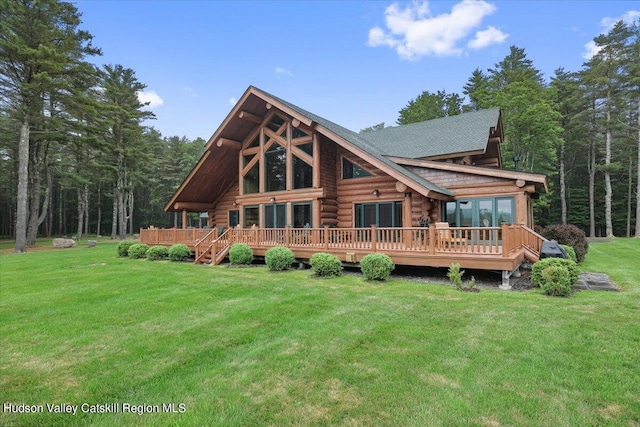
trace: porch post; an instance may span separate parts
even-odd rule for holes
[[[372,252],[376,253],[377,240],[376,242],[377,238],[376,225],[371,225],[371,248]]]
[[[329,229],[328,225],[325,225],[324,228],[324,240],[325,250],[328,251],[329,247],[329,232],[328,234]]]
[[[290,230],[291,230],[289,225],[286,225],[285,230],[285,245],[288,249],[290,246]]]
[[[511,249],[512,245],[512,238],[509,225],[505,223],[504,222],[501,226],[502,236],[502,255],[503,257],[507,257]]]
[[[182,229],[187,229],[187,211],[188,210],[184,209],[182,211]]]

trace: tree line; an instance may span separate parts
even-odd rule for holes
[[[73,4],[51,0],[31,1],[0,0],[0,177],[0,235],[16,237],[16,252],[25,252],[27,245],[33,245],[37,236],[103,234],[122,239],[142,224],[175,225],[178,220],[161,211],[164,205],[204,151],[205,141],[199,138],[193,141],[175,136],[163,137],[157,130],[142,124],[154,116],[137,97],[147,87],[136,78],[135,71],[120,64],[97,67],[87,60],[102,54],[92,43],[92,35],[80,28],[80,15]]]
[[[536,219],[540,225],[556,223],[571,223],[583,229],[590,236],[640,236],[640,59],[639,23],[628,24],[620,20],[611,30],[594,38],[597,53],[576,72],[558,68],[548,82],[527,56],[525,50],[513,45],[504,59],[487,70],[475,69],[464,86],[462,94],[424,91],[399,111],[398,125],[459,114],[463,112],[501,106],[505,141],[502,147],[504,168],[548,175],[551,190],[535,202]],[[363,130],[373,131],[385,127],[382,123]]]
[[[178,226],[176,215],[164,213],[162,208],[203,153],[205,140],[165,135],[143,124],[154,116],[137,97],[147,87],[136,78],[135,71],[120,64],[96,66],[88,61],[102,54],[92,43],[92,34],[80,28],[80,15],[74,4],[53,0],[0,0],[0,235],[15,237],[15,250],[22,253],[38,236],[102,234],[121,239],[142,225]],[[592,236],[640,235],[640,69],[638,23],[629,25],[619,21],[612,30],[593,39],[599,51],[577,71],[556,70],[548,82],[522,49],[513,45],[508,55],[491,69],[474,69],[461,94],[425,91],[399,111],[399,125],[496,106],[502,109],[505,138],[503,160],[505,168],[545,174],[550,178],[550,192],[535,202],[538,223],[574,223]],[[385,126],[381,123],[366,130],[372,131]]]

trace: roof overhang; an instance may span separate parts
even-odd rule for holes
[[[485,168],[476,166],[462,165],[451,163],[439,162],[428,160],[422,160],[397,157],[388,157],[388,159],[400,165],[420,167],[439,170],[484,176],[502,178],[516,181],[521,180],[525,182],[534,184],[537,192],[544,193],[548,192],[548,180],[546,176],[541,174],[536,174],[524,172],[490,168]]]

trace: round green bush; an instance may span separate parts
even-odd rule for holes
[[[117,246],[117,250],[118,256],[122,257],[126,257],[128,256],[128,252],[130,247],[137,243],[138,242],[127,240],[125,240],[120,242]]]
[[[253,252],[251,248],[247,244],[241,243],[236,243],[231,246],[228,254],[229,260],[232,264],[243,265],[249,265],[253,260]]]
[[[577,262],[576,252],[572,246],[561,244],[560,246],[566,251],[572,261]]]
[[[129,248],[128,253],[129,258],[136,259],[141,259],[146,257],[146,252],[148,251],[149,247],[148,245],[139,243],[133,245]]]
[[[338,257],[332,254],[326,253],[315,253],[310,259],[310,264],[314,273],[318,276],[322,277],[341,276],[343,268],[342,263]]]
[[[191,252],[187,245],[181,244],[175,244],[169,249],[168,253],[170,261],[185,261],[191,257]]]
[[[540,234],[549,240],[556,240],[559,244],[568,245],[574,248],[576,255],[577,262],[581,263],[584,259],[588,251],[588,244],[586,236],[583,230],[572,224],[553,224],[539,229],[539,234]]]
[[[573,286],[577,281],[579,273],[579,269],[576,263],[570,259],[556,258],[545,258],[533,264],[531,271],[531,282],[535,285],[541,287],[541,284],[544,280],[542,273],[548,267],[563,267],[568,270],[570,286]]]
[[[165,246],[157,245],[158,246],[153,246],[149,248],[146,254],[148,260],[151,261],[161,260],[164,259],[168,257],[168,250]]]
[[[390,257],[385,254],[376,253],[366,255],[360,262],[362,272],[367,280],[378,280],[383,281],[387,280],[392,270],[396,267]]]
[[[265,254],[265,261],[270,271],[283,271],[289,269],[295,260],[295,257],[293,253],[289,248],[283,247],[271,247]]]
[[[544,293],[544,294],[552,296],[567,296],[571,294],[571,289],[572,287],[569,270],[565,267],[561,266],[550,266],[541,271],[542,282],[541,280],[540,286]]]

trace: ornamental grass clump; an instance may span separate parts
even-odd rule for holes
[[[270,271],[283,271],[289,269],[295,261],[295,257],[293,252],[289,248],[276,246],[269,249],[265,254],[265,261]]]
[[[129,258],[134,259],[141,259],[146,258],[146,252],[148,251],[149,247],[149,246],[145,244],[138,243],[133,245],[129,248],[128,253]]]
[[[188,260],[191,256],[191,252],[188,246],[181,244],[175,244],[171,246],[168,252],[169,258],[172,261],[178,262]]]
[[[229,251],[229,260],[231,264],[238,265],[249,265],[252,263],[254,255],[252,250],[247,244],[243,243],[234,243],[231,247]]]
[[[165,246],[159,245],[158,245],[150,247],[147,251],[146,256],[149,261],[153,261],[166,259],[168,256],[168,250]]]
[[[310,263],[312,270],[316,276],[323,277],[339,276],[342,275],[343,268],[342,263],[338,257],[332,254],[326,253],[315,253],[310,259],[309,263]]]
[[[118,256],[122,257],[126,257],[128,256],[128,252],[130,247],[137,243],[137,242],[129,240],[124,240],[126,241],[121,241],[117,246],[117,250]]]
[[[377,253],[366,255],[360,262],[361,270],[366,279],[369,280],[386,281],[389,277],[391,273],[395,268],[395,265],[389,256],[385,254]]]

